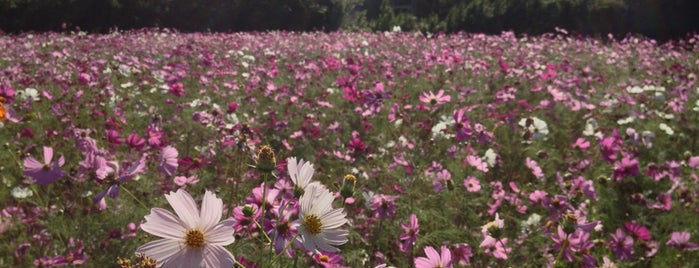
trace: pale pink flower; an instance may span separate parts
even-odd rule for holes
[[[52,162],[53,156],[53,149],[50,147],[43,147],[44,162],[42,163],[32,157],[25,158],[23,162],[25,168],[23,174],[33,179],[37,185],[47,185],[59,179],[63,175],[63,171],[59,168],[64,165],[65,161],[64,157],[62,155],[56,162]]]
[[[470,176],[463,181],[464,186],[468,192],[476,192],[480,190],[481,188],[480,182],[479,182],[477,178]]]
[[[164,267],[232,267],[234,263],[234,256],[224,247],[234,242],[233,219],[221,220],[223,212],[223,201],[207,190],[202,201],[201,210],[197,208],[196,203],[190,194],[181,189],[176,192],[171,192],[165,196],[177,215],[167,210],[160,208],[152,208],[150,214],[145,216],[146,222],[141,225],[141,229],[149,233],[164,238],[159,240],[149,242],[139,247],[136,251],[156,260],[158,264]]]
[[[436,251],[433,247],[429,246],[424,248],[424,251],[427,257],[418,257],[414,259],[414,266],[417,268],[447,268],[452,267],[451,258],[451,253],[449,249],[445,246],[441,246],[441,254]]]
[[[446,103],[450,101],[451,97],[448,95],[444,95],[444,90],[439,90],[436,95],[432,91],[424,92],[419,96],[419,100],[423,103],[427,105],[441,105]]]
[[[178,167],[178,152],[175,148],[171,146],[167,146],[161,150],[159,161],[159,165],[158,167],[160,171],[166,175],[170,176],[174,175]]]

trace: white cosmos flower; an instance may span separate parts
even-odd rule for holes
[[[294,224],[301,235],[299,239],[306,250],[311,251],[323,250],[329,252],[337,252],[340,250],[333,246],[345,244],[347,240],[348,231],[340,228],[347,223],[346,215],[343,208],[335,209],[331,207],[334,196],[323,186],[319,184],[311,184],[306,188],[305,193],[300,199],[299,219]]]
[[[546,122],[536,117],[530,117],[528,118],[522,118],[518,123],[518,125],[524,128],[528,132],[532,134],[531,138],[535,140],[539,140],[544,138],[549,132],[549,130]]]
[[[312,177],[314,174],[314,166],[309,162],[307,162],[302,159],[297,161],[296,157],[287,158],[287,168],[291,179],[295,186],[295,195],[301,196],[306,188],[311,184],[320,184],[317,182],[312,182]]]
[[[233,229],[234,219],[229,219],[222,221],[223,203],[215,194],[207,190],[202,201],[201,212],[197,207],[196,203],[190,194],[181,189],[176,192],[171,192],[165,196],[177,215],[167,210],[160,208],[152,208],[150,214],[144,217],[146,221],[140,228],[149,233],[164,238],[159,240],[149,242],[139,247],[136,251],[156,260],[160,267],[232,267],[234,263],[234,257],[224,246],[234,243]]]

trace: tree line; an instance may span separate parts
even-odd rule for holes
[[[586,35],[639,33],[657,39],[678,38],[699,29],[699,20],[695,19],[695,14],[699,9],[699,1],[691,0],[454,0],[218,0],[0,0],[0,29],[5,32],[50,31],[73,30],[77,28],[90,32],[106,32],[116,29],[131,29],[151,27],[173,28],[182,31],[254,31],[277,30],[309,31],[316,30],[332,31],[340,29],[353,30],[390,30],[399,25],[402,30],[438,32],[471,32],[498,33],[505,30],[512,30],[518,33],[536,34],[553,31],[553,27],[558,27]]]

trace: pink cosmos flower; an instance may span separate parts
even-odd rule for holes
[[[608,244],[608,245],[616,255],[616,257],[622,260],[631,260],[633,256],[634,252],[633,243],[634,245],[634,239],[626,234],[621,228],[618,228],[614,234],[611,234],[611,239]]]
[[[399,248],[401,252],[407,252],[411,250],[415,243],[417,239],[417,235],[419,232],[419,225],[417,217],[415,214],[410,214],[410,223],[401,223],[401,227],[404,231],[404,233],[400,235],[399,239],[401,242]]]
[[[186,185],[193,185],[199,182],[199,180],[197,176],[195,175],[193,175],[188,177],[182,176],[176,176],[173,180],[175,184],[181,187],[186,187]]]
[[[687,162],[687,165],[690,167],[697,169],[699,169],[699,156],[693,156],[692,158],[691,156]]]
[[[62,155],[56,162],[52,162],[53,154],[53,149],[50,147],[43,147],[44,160],[43,164],[31,156],[23,160],[25,168],[23,174],[33,179],[37,185],[47,185],[57,180],[63,176],[63,171],[59,168],[64,165],[65,161],[64,157]]]
[[[313,260],[318,264],[325,268],[340,268],[349,267],[347,266],[343,266],[342,264],[344,260],[344,259],[341,255],[334,253],[324,252],[320,252],[318,253],[313,253]]]
[[[439,90],[436,95],[432,91],[424,92],[419,96],[419,100],[423,103],[427,105],[441,105],[446,103],[450,101],[451,97],[448,95],[444,96],[444,90]]]
[[[159,240],[149,242],[139,247],[136,251],[142,253],[155,260],[164,267],[230,267],[234,265],[234,256],[224,247],[236,241],[233,235],[233,219],[221,220],[223,209],[223,201],[207,190],[202,201],[201,210],[197,208],[196,203],[190,194],[181,189],[176,192],[171,192],[165,196],[177,215],[167,210],[160,208],[152,208],[150,214],[145,216],[146,222],[141,225],[141,229],[149,233],[164,238]]]
[[[480,182],[479,182],[477,178],[470,176],[463,181],[464,186],[468,192],[476,192],[480,190],[481,188]]]
[[[473,134],[473,130],[470,125],[470,119],[465,116],[465,114],[468,108],[464,108],[454,111],[453,117],[455,122],[454,126],[456,133],[456,141],[463,141],[470,138]]]
[[[669,241],[667,241],[666,245],[672,247],[682,250],[691,251],[699,250],[699,244],[691,242],[689,242],[691,236],[689,232],[673,232]]]
[[[543,179],[544,177],[543,171],[542,170],[536,161],[531,159],[532,158],[527,157],[525,160],[526,166],[531,169],[534,176],[539,179]]]
[[[429,246],[424,248],[424,251],[427,257],[418,257],[414,259],[414,266],[417,268],[447,268],[452,267],[451,258],[451,253],[449,249],[445,246],[441,246],[441,254],[436,251],[433,247]]]
[[[158,167],[160,171],[166,175],[170,176],[174,175],[179,165],[177,157],[178,157],[178,152],[175,148],[171,146],[167,146],[161,150],[159,161],[159,165]]]
[[[397,209],[395,202],[400,196],[393,196],[378,194],[371,197],[370,202],[370,208],[374,213],[374,217],[378,217],[382,219],[393,218]]]

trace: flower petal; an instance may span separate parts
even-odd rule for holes
[[[187,229],[192,228],[201,228],[200,224],[199,211],[194,200],[191,195],[187,192],[181,189],[176,192],[171,192],[165,195],[166,198]]]
[[[200,212],[200,216],[202,227],[205,233],[210,229],[216,226],[219,221],[221,220],[223,208],[223,204],[221,199],[217,198],[213,192],[206,190],[202,203]]]
[[[234,219],[229,219],[223,221],[219,223],[209,230],[205,232],[207,244],[215,245],[224,246],[231,244],[235,241],[233,225],[235,224],[236,220]]]
[[[23,160],[23,163],[25,167],[25,173],[29,171],[30,172],[35,172],[42,169],[41,168],[44,166],[39,161],[32,157],[28,157]]]
[[[176,254],[180,252],[182,247],[178,241],[169,239],[161,239],[159,240],[151,241],[137,248],[136,252],[142,253],[151,258],[155,259],[159,264],[165,262]]]
[[[146,222],[141,225],[141,229],[153,235],[174,240],[181,240],[185,237],[186,229],[181,220],[172,213],[171,212],[161,208],[152,208],[151,213],[145,216]]]
[[[172,267],[187,268],[198,267],[202,267],[203,261],[203,249],[193,249],[185,247],[176,254],[167,260],[162,263],[162,267],[166,267],[168,268]]]
[[[221,246],[212,245],[205,247],[203,259],[204,263],[204,267],[233,267],[235,263],[233,255],[227,250]]]
[[[334,229],[339,227],[347,223],[346,214],[344,213],[344,209],[339,208],[341,209],[333,209],[327,213],[323,215],[321,215],[320,219],[322,223],[322,228],[323,230],[330,229]]]
[[[44,161],[44,162],[46,165],[50,165],[51,162],[53,157],[53,149],[50,147],[43,147]]]
[[[440,259],[440,255],[439,254],[433,247],[429,246],[424,248],[424,251],[428,259],[435,261],[437,261]]]
[[[328,230],[323,232],[324,237],[325,241],[327,241],[328,244],[339,245],[345,244],[348,240],[347,237],[349,232],[346,230],[338,229],[336,230]]]

